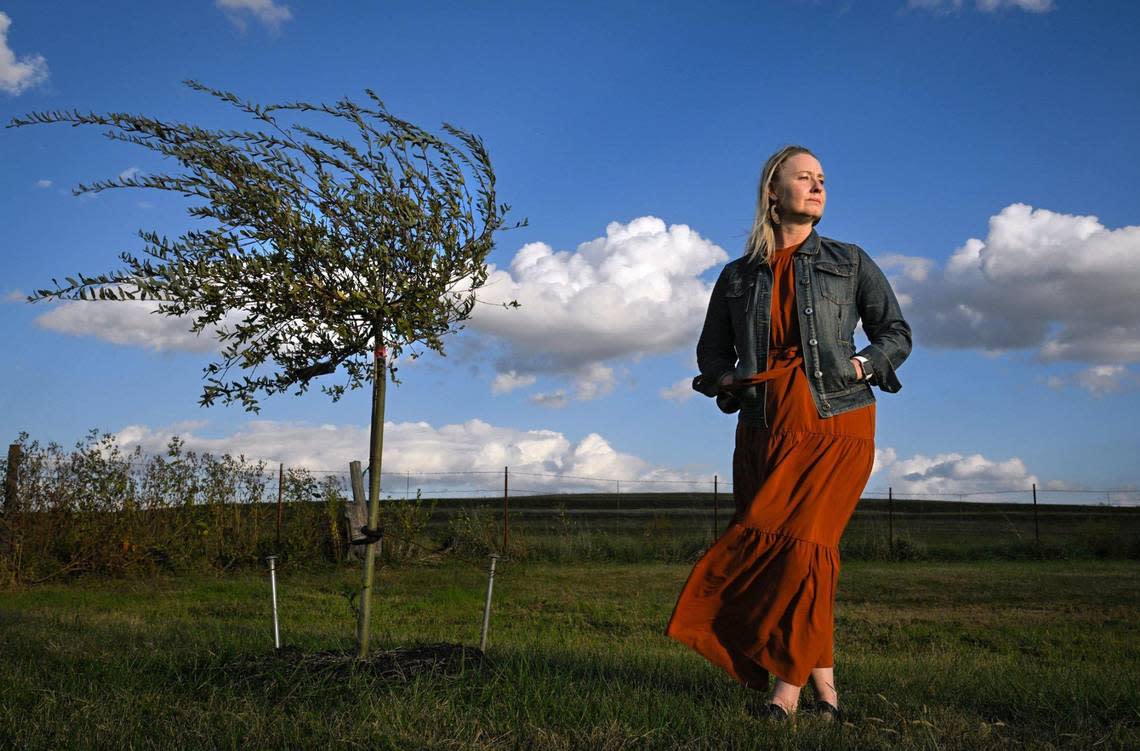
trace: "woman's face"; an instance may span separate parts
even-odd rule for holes
[[[822,167],[817,159],[810,154],[800,153],[788,158],[774,176],[771,191],[781,222],[787,221],[794,222],[817,221],[822,217],[826,201],[826,192]]]

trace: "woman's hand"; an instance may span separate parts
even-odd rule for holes
[[[857,359],[853,357],[850,360],[854,367],[858,381],[864,380],[865,374],[862,366],[862,362]]]

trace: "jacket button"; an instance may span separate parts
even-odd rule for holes
[[[807,307],[805,310],[805,314],[807,315],[811,315],[813,313],[813,309],[811,307]]]
[[[822,371],[816,370],[813,375],[817,378],[821,378],[823,375]]]
[[[801,284],[807,285],[810,283],[808,277],[807,279],[806,277],[801,279]]]
[[[809,339],[809,345],[810,345],[814,346],[818,344],[817,339],[813,338]]]

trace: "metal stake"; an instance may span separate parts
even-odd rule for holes
[[[272,555],[266,558],[269,568],[271,588],[273,624],[275,650],[280,650],[281,646],[280,637],[278,613],[276,580],[275,571],[275,562],[278,556]]]
[[[507,553],[509,536],[509,467],[504,467],[503,502],[503,542],[502,547],[504,554]]]
[[[718,475],[714,475],[713,517],[713,540],[715,541],[719,534],[719,504],[718,481]]]
[[[1037,507],[1037,493],[1036,484],[1032,483],[1033,506],[1033,510],[1035,530],[1035,541],[1038,546],[1040,545],[1040,540]]]
[[[495,575],[496,563],[499,557],[496,553],[490,556],[490,565],[486,599],[485,604],[480,642],[480,650],[485,652],[488,638],[490,615],[494,577]]]
[[[284,466],[281,462],[279,466],[278,491],[276,511],[276,550],[281,553],[281,537],[283,518],[283,503],[284,477]]]
[[[888,510],[889,528],[889,549],[891,557],[893,558],[894,552],[893,523],[893,487],[888,487],[888,496],[889,506]]]

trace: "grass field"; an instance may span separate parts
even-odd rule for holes
[[[358,582],[353,569],[281,570],[279,580],[283,640],[294,649],[273,657],[266,577],[256,573],[125,582],[85,581],[0,593],[0,748],[103,748],[644,749],[885,749],[1140,748],[1140,564],[1134,561],[994,561],[979,562],[847,562],[842,573],[837,610],[837,675],[848,724],[832,728],[806,718],[778,727],[750,718],[757,699],[661,632],[689,566],[682,564],[565,564],[504,562],[497,580],[487,661],[470,660],[398,679],[315,659],[319,653],[350,650],[353,620],[345,593]],[[378,649],[437,642],[477,644],[486,575],[454,559],[440,564],[380,569],[375,625]]]

